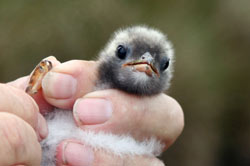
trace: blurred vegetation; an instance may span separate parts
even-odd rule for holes
[[[185,128],[181,136],[176,142],[162,157],[167,165],[182,166],[231,166],[243,166],[250,165],[250,66],[250,1],[244,0],[212,0],[208,1],[194,0],[187,1],[165,0],[158,1],[150,0],[139,1],[127,0],[109,0],[105,1],[89,0],[84,1],[74,0],[48,1],[50,0],[39,1],[25,0],[13,1],[1,0],[0,5],[0,82],[6,82],[30,73],[34,67],[41,59],[50,55],[54,55],[61,61],[73,59],[94,59],[109,38],[113,31],[121,27],[137,24],[146,24],[160,29],[166,33],[175,46],[176,52],[176,68],[172,87],[169,93],[180,102],[184,110],[185,116]]]

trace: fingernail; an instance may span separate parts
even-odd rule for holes
[[[51,98],[61,99],[65,99],[70,98],[75,94],[77,85],[77,80],[73,77],[71,75],[53,72],[49,72],[44,78],[42,82],[42,86],[44,94]]]
[[[82,99],[78,99],[75,103],[73,110],[74,116],[76,120],[77,121],[81,123],[79,124],[85,125],[89,125],[100,124],[105,122],[110,119],[110,118],[112,115],[112,106],[111,102],[105,99],[89,98],[86,98]]]
[[[38,113],[38,123],[37,128],[39,135],[40,138],[43,139],[47,137],[48,133],[48,128],[45,120],[40,113],[39,115]]]
[[[78,143],[70,142],[66,142],[64,145],[63,150],[63,154],[62,158],[63,160],[63,164],[67,165],[76,166],[90,166],[93,164],[94,158],[94,154],[92,149],[91,148]]]

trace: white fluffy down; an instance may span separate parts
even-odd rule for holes
[[[160,141],[153,137],[149,139],[145,140],[141,142],[136,141],[135,139],[128,135],[116,135],[109,133],[99,132],[97,133],[89,131],[84,131],[76,126],[72,115],[72,111],[59,110],[55,110],[55,111],[51,113],[46,117],[49,129],[49,134],[47,138],[41,143],[43,149],[42,166],[55,166],[54,156],[55,156],[57,146],[62,140],[71,138],[75,138],[82,141],[84,145],[88,145],[92,147],[97,150],[102,149],[115,155],[121,156],[128,155],[144,155],[155,156],[160,155],[164,146]]]

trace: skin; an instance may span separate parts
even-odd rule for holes
[[[0,141],[0,165],[11,166],[17,164],[21,165],[32,166],[39,165],[40,162],[41,150],[38,139],[40,139],[39,133],[43,133],[43,137],[46,137],[47,133],[45,120],[39,113],[38,107],[33,99],[21,90],[12,86],[4,84],[0,84]]]
[[[46,75],[42,83],[43,92],[40,91],[34,98],[36,102],[28,95],[23,92],[27,84],[28,77],[23,77],[15,81],[8,84],[1,84],[0,88],[0,92],[5,91],[5,93],[0,93],[0,97],[7,100],[1,100],[0,107],[0,121],[0,133],[6,133],[6,126],[13,132],[9,132],[16,138],[17,136],[23,139],[12,139],[7,134],[2,134],[0,144],[0,165],[5,165],[9,166],[17,164],[30,165],[39,165],[41,151],[37,140],[36,133],[40,133],[38,138],[41,139],[47,136],[46,125],[43,118],[38,122],[42,123],[36,127],[38,117],[41,117],[38,110],[44,113],[52,110],[54,106],[65,109],[73,109],[73,113],[75,117],[76,123],[79,127],[97,131],[108,131],[117,134],[130,132],[137,140],[141,140],[150,136],[154,136],[163,141],[166,145],[166,149],[173,143],[183,130],[184,122],[183,112],[180,106],[176,100],[164,94],[160,94],[155,96],[140,98],[134,95],[128,94],[118,90],[104,90],[92,92],[95,84],[96,78],[95,72],[97,67],[97,63],[93,61],[85,61],[75,60],[66,62],[61,64],[53,57],[47,58],[52,61],[54,67],[50,73]],[[125,165],[129,166],[140,165],[151,165],[162,166],[164,165],[158,158],[143,156],[128,157],[121,158],[102,151],[94,151],[89,147],[87,147],[77,140],[65,140],[58,146],[57,161],[58,166],[79,166],[91,165],[96,166]],[[91,108],[95,108],[96,103],[101,100],[111,105],[112,111],[108,116],[101,111],[96,111],[94,115],[78,106],[81,101],[89,103],[86,107]],[[19,93],[10,93],[9,89],[13,89]],[[8,103],[11,101],[18,104],[3,104],[1,103]],[[6,149],[9,145],[11,150],[6,153]],[[87,115],[87,119],[83,119],[81,115]],[[81,153],[86,157],[77,157]],[[21,110],[15,108],[25,108],[25,111]],[[30,109],[31,114],[25,114]],[[7,99],[6,94],[10,96]],[[31,107],[26,108],[27,105]]]

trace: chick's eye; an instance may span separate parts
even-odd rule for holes
[[[127,54],[127,51],[125,47],[121,45],[120,44],[117,48],[117,53],[116,53],[119,58],[121,59],[125,59]]]
[[[162,71],[166,70],[168,68],[170,60],[168,59],[164,59],[166,60],[162,60],[161,65],[160,67]]]

